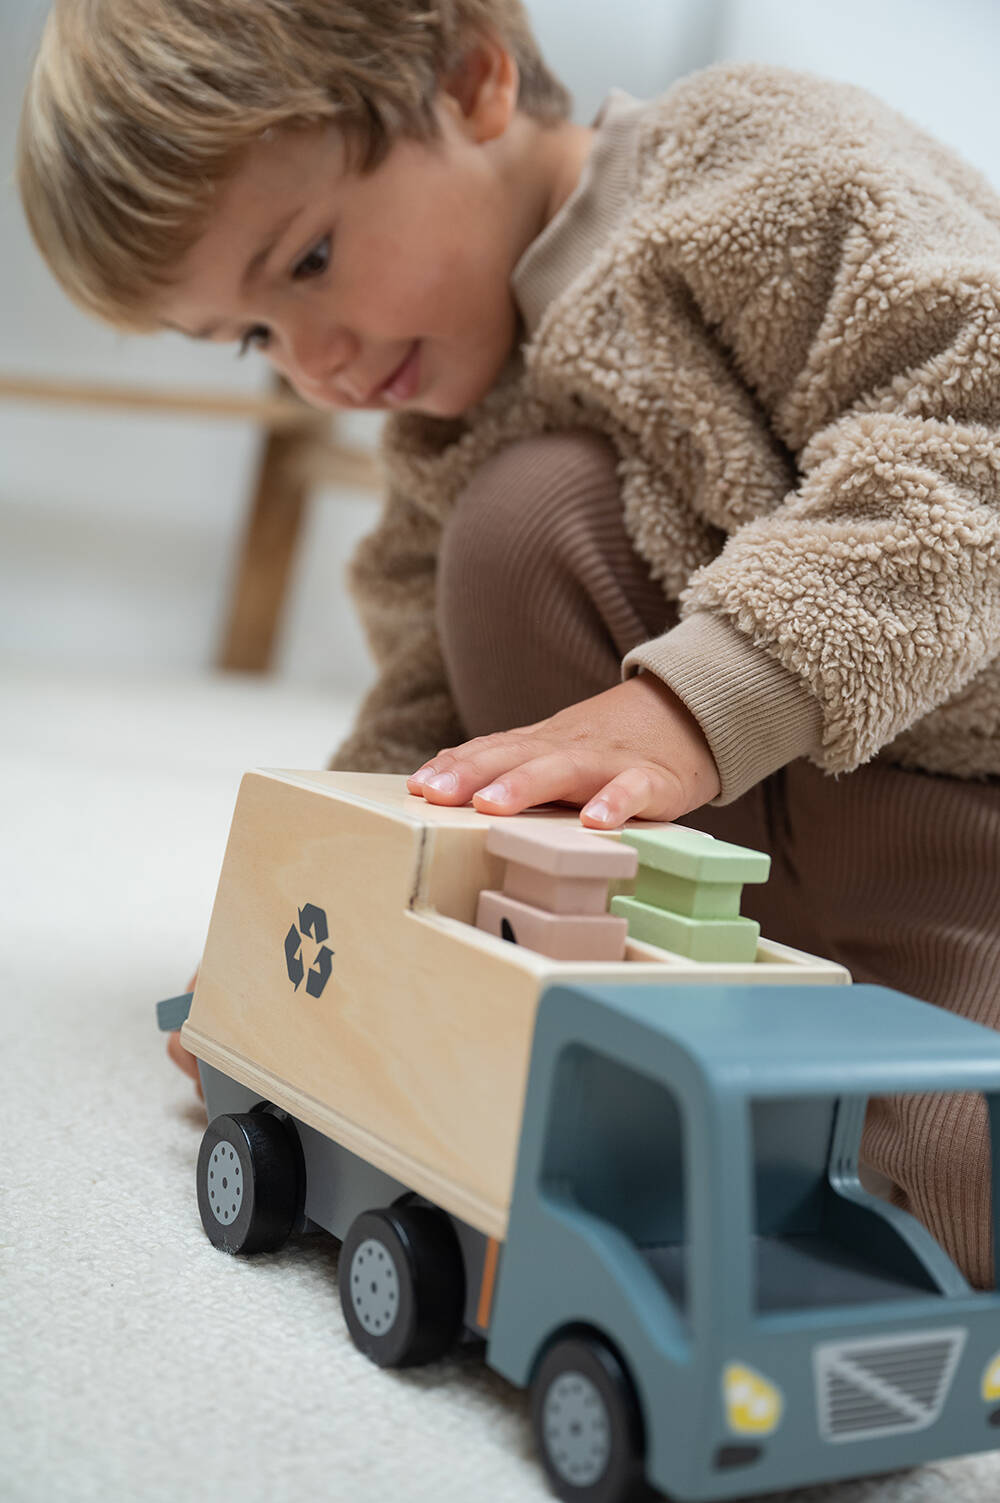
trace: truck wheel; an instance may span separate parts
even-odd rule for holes
[[[552,1489],[566,1503],[626,1503],[651,1496],[644,1480],[644,1445],[641,1415],[631,1382],[619,1359],[605,1343],[587,1331],[560,1337],[546,1350],[531,1386],[532,1426],[537,1446]]]
[[[339,1265],[340,1299],[347,1325],[355,1347],[382,1367],[400,1367],[430,1362],[444,1355],[458,1339],[464,1307],[464,1266],[457,1236],[446,1214],[430,1206],[398,1204],[390,1208],[362,1212],[351,1225],[342,1246]]]
[[[225,1252],[246,1254],[276,1250],[287,1240],[301,1209],[304,1187],[304,1173],[301,1146],[292,1123],[266,1112],[216,1116],[203,1135],[197,1166],[197,1195],[202,1224],[210,1241]]]

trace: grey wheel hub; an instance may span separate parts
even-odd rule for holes
[[[235,1150],[229,1142],[222,1140],[213,1148],[207,1169],[207,1190],[212,1211],[217,1221],[224,1225],[232,1224],[238,1216],[243,1200],[243,1177],[240,1162]]]
[[[375,1238],[366,1238],[358,1246],[354,1254],[349,1273],[351,1303],[359,1322],[369,1335],[384,1335],[392,1326],[399,1311],[399,1276],[392,1257],[385,1244]]]
[[[610,1421],[606,1403],[594,1383],[581,1372],[564,1372],[552,1383],[545,1395],[542,1416],[542,1426],[549,1460],[560,1477],[572,1486],[587,1487],[596,1482],[607,1466],[611,1449]]]

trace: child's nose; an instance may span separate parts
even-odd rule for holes
[[[311,326],[305,323],[293,333],[290,348],[292,369],[288,373],[294,384],[300,381],[319,392],[335,386],[338,375],[356,359],[359,348],[357,339],[345,329],[325,327],[316,323]]]

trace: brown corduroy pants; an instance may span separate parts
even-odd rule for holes
[[[878,760],[849,775],[833,779],[801,761],[781,769],[728,807],[701,809],[685,820],[714,835],[770,853],[773,871],[767,885],[745,889],[743,911],[760,922],[766,936],[845,964],[856,981],[887,985],[1000,1029],[1000,780],[973,782],[907,771]],[[454,697],[469,737],[533,722],[618,683],[621,659],[632,646],[667,629],[676,617],[625,534],[614,453],[599,435],[547,434],[514,444],[483,465],[460,498],[445,530],[438,574],[439,630]],[[975,1286],[994,1286],[990,1207],[990,1153],[984,1101],[975,1094],[879,1098],[869,1109],[862,1149],[864,1164],[892,1182],[891,1198],[923,1222]]]

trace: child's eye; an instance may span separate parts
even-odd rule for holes
[[[255,325],[246,331],[241,338],[237,354],[240,359],[245,355],[251,347],[266,348],[270,338],[270,331],[264,325]]]
[[[302,258],[295,266],[292,274],[294,280],[301,280],[320,275],[326,270],[330,259],[331,239],[330,235],[326,235],[313,247]]]

